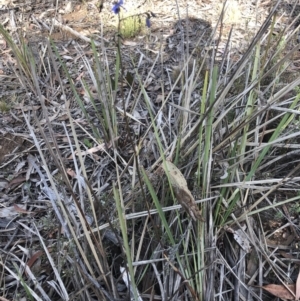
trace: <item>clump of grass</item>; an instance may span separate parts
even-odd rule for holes
[[[36,146],[33,157],[27,156],[26,180],[32,180],[42,192],[42,202],[48,201],[56,217],[51,225],[51,213],[37,222],[34,215],[26,223],[20,222],[21,230],[35,239],[47,258],[46,266],[47,278],[38,278],[29,270],[30,255],[4,251],[7,259],[3,267],[4,273],[14,278],[34,299],[40,300],[32,288],[38,289],[44,300],[68,299],[85,300],[112,300],[129,298],[140,301],[141,293],[159,295],[158,299],[173,299],[211,300],[220,296],[225,300],[232,300],[237,291],[246,301],[244,287],[254,300],[261,300],[252,290],[253,285],[261,285],[262,274],[252,275],[250,284],[242,264],[248,263],[246,253],[233,239],[240,229],[254,249],[251,255],[258,264],[262,264],[261,258],[268,258],[270,253],[259,237],[264,230],[253,226],[250,218],[267,210],[300,199],[288,181],[299,181],[294,175],[299,168],[278,155],[283,148],[295,156],[287,141],[299,139],[299,131],[295,130],[295,116],[299,116],[299,77],[282,87],[278,87],[278,78],[270,77],[268,83],[263,82],[271,73],[284,70],[292,50],[280,55],[275,51],[273,57],[268,57],[269,50],[276,44],[283,51],[283,44],[273,40],[269,25],[275,11],[275,7],[236,66],[225,75],[211,55],[210,67],[200,76],[203,82],[199,85],[195,70],[183,67],[184,74],[180,92],[174,100],[175,86],[171,84],[171,90],[164,93],[159,108],[155,105],[145,84],[160,60],[159,56],[148,65],[147,76],[141,75],[136,67],[130,90],[124,91],[122,56],[120,40],[116,46],[117,54],[112,71],[105,47],[101,47],[101,57],[92,42],[92,59],[83,50],[80,56],[85,73],[75,85],[69,69],[54,44],[48,44],[48,54],[59,86],[50,89],[43,85],[30,58],[30,49],[23,53],[8,35],[4,34],[20,62],[18,78],[23,79],[30,72],[30,81],[25,81],[34,92],[42,108],[42,122],[34,112],[31,119],[24,113],[29,135]],[[182,200],[167,176],[161,172],[167,160],[171,160],[188,180],[190,193],[196,193],[203,220],[193,221],[180,207]],[[49,99],[57,99],[58,93],[64,109],[63,121],[50,118],[53,109],[46,105],[44,94]],[[285,279],[281,267],[267,261],[257,271],[266,271],[265,266]],[[28,277],[18,276],[11,268],[16,261]],[[231,65],[229,48],[222,65]],[[86,97],[85,102],[77,91],[79,85]],[[115,10],[119,14],[122,1],[118,1]],[[261,47],[265,40],[270,41],[265,50]],[[228,93],[238,84],[233,96]],[[189,65],[190,57],[186,57],[185,67]],[[113,72],[114,76],[113,87],[110,77]],[[268,205],[258,207],[263,201]],[[274,193],[281,188],[280,195]],[[8,295],[14,295],[8,288]]]
[[[9,111],[10,110],[10,106],[7,102],[6,100],[0,100],[0,112],[5,113]]]
[[[124,2],[123,0],[118,0],[113,6],[112,11],[117,15],[118,19],[118,23],[117,27],[118,33],[123,38],[132,38],[136,36],[147,27],[149,28],[151,25],[151,20],[150,22],[151,17],[152,17],[156,16],[150,11],[143,13],[137,12],[134,14],[131,13],[135,11],[135,8],[130,11],[131,15],[129,15],[123,6]]]
[[[120,33],[123,38],[129,38],[136,37],[140,32],[146,28],[144,18],[141,17],[141,15],[134,15],[132,16],[125,17],[121,19],[120,20]]]

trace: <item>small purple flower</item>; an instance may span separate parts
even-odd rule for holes
[[[112,11],[116,14],[118,14],[120,12],[120,8],[121,8],[124,2],[123,0],[118,0],[120,1],[115,2],[113,6]]]
[[[146,25],[149,29],[151,27],[151,23],[150,18],[147,17],[146,20]]]
[[[156,15],[150,11],[145,13],[146,15],[146,25],[149,29],[151,26],[151,19],[150,21],[151,17],[156,17]]]

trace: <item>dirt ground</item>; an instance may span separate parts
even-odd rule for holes
[[[170,92],[173,67],[180,66],[186,55],[191,55],[196,61],[206,53],[215,51],[216,60],[221,61],[228,46],[234,54],[231,58],[232,67],[242,56],[258,29],[262,25],[272,6],[272,1],[228,0],[222,23],[218,23],[224,1],[202,0],[178,1],[166,0],[144,0],[128,1],[124,0],[124,16],[138,15],[142,25],[140,32],[129,38],[122,39],[121,49],[124,67],[124,74],[127,80],[126,89],[134,68],[138,68],[143,80],[146,78],[153,63],[159,57],[160,67],[153,70],[149,83],[144,83],[155,106],[161,101],[158,88],[163,80],[165,90]],[[83,99],[86,95],[80,81],[84,74],[84,66],[80,59],[84,54],[88,57],[93,55],[90,42],[92,38],[98,50],[104,45],[107,54],[100,53],[99,57],[109,62],[109,67],[112,76],[115,70],[118,17],[112,11],[113,1],[103,1],[103,7],[99,8],[99,1],[70,1],[64,0],[52,1],[40,0],[34,1],[0,0],[0,23],[9,33],[17,45],[26,44],[31,51],[38,71],[43,74],[45,81],[40,83],[45,89],[44,97],[49,110],[53,115],[53,120],[61,121],[68,118],[61,108],[63,102],[60,94],[47,95],[46,91],[53,88],[52,83],[56,81],[54,73],[44,74],[47,66],[51,69],[51,61],[48,56],[48,37],[53,41],[70,72],[78,93]],[[30,155],[34,146],[24,118],[29,118],[25,112],[34,111],[42,127],[45,122],[42,118],[41,106],[37,97],[24,78],[18,78],[15,71],[21,68],[6,40],[0,35],[0,204],[11,204],[24,192],[24,187],[18,190],[19,196],[14,192],[28,179],[27,170],[20,171],[25,164],[30,165]],[[300,6],[293,6],[293,1],[282,1],[277,11],[281,17],[277,24],[278,30],[290,23],[299,14]],[[284,230],[268,241],[271,246],[276,244],[287,245],[291,242],[283,240]],[[265,218],[265,228],[276,229],[280,227],[280,222],[270,216]],[[19,212],[28,214],[20,205],[5,212],[12,217]],[[292,70],[298,77],[300,63],[299,53]],[[56,140],[66,143],[66,137],[57,133]],[[180,87],[174,90],[174,98],[179,97]],[[147,28],[145,24],[150,14],[151,27]],[[75,112],[77,108],[74,100],[70,106]],[[141,57],[145,58],[140,66],[138,61]],[[230,45],[226,44],[230,36]],[[207,47],[214,43],[216,47]]]

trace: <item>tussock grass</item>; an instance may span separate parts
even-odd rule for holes
[[[299,198],[299,130],[299,76],[286,80],[293,56],[299,47],[290,46],[296,32],[285,29],[275,36],[275,6],[238,62],[231,61],[234,51],[230,47],[230,35],[222,62],[217,62],[214,51],[209,57],[211,69],[205,71],[184,69],[168,92],[162,85],[160,106],[155,105],[146,84],[153,70],[160,67],[160,53],[149,63],[147,77],[139,73],[139,65],[135,66],[132,84],[125,81],[120,39],[116,45],[116,57],[113,71],[104,45],[98,48],[92,43],[92,59],[77,45],[85,72],[77,81],[53,42],[47,43],[50,70],[38,69],[31,51],[25,44],[17,45],[2,26],[0,32],[11,48],[19,67],[15,72],[24,88],[34,94],[34,99],[28,96],[23,100],[33,107],[38,102],[42,111],[23,112],[24,123],[36,149],[26,157],[31,170],[27,176],[28,182],[33,174],[37,177],[35,195],[36,201],[31,200],[30,210],[39,214],[18,221],[18,229],[23,232],[27,245],[20,240],[1,249],[2,259],[2,275],[0,279],[4,297],[19,300],[23,297],[33,300],[124,300],[130,297],[134,300],[231,300],[238,298],[249,300],[265,300],[261,289],[255,287],[274,280],[270,277],[275,274],[277,282],[290,283],[294,281],[294,269],[286,265],[279,252],[274,251],[274,230],[267,231],[265,226],[268,221],[262,212],[282,212],[292,235],[296,228],[286,206],[290,204],[294,207]],[[170,160],[181,170],[202,213],[204,221],[195,221],[183,211],[167,175],[162,172],[166,160]],[[47,202],[47,226],[38,210],[40,202]],[[56,80],[49,85],[40,85],[44,74],[53,74]],[[175,102],[176,83],[183,79]],[[186,65],[193,61],[193,57],[185,56]],[[63,113],[52,115],[55,108]],[[142,55],[138,64],[142,64],[144,59]]]

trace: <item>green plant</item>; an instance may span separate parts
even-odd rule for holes
[[[86,147],[91,148],[92,147],[92,143],[89,139],[85,138],[84,138],[83,142],[85,146],[88,146]]]
[[[9,111],[10,110],[10,106],[8,105],[7,101],[3,100],[0,100],[0,112],[5,113]]]
[[[120,20],[120,32],[121,36],[125,39],[134,37],[138,34],[144,29],[146,28],[146,26],[143,21],[144,21],[142,17],[139,15],[135,15],[131,16],[128,16],[121,19]]]

